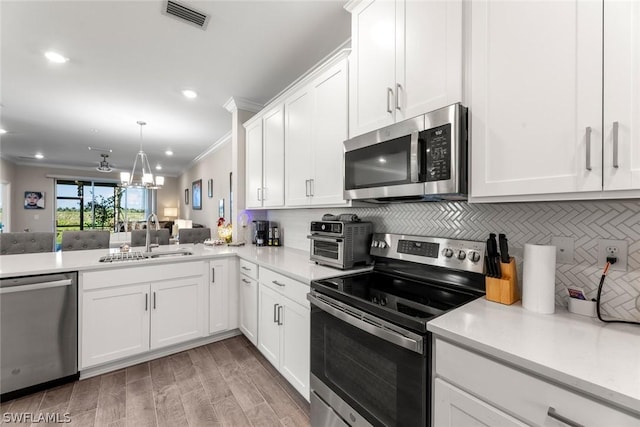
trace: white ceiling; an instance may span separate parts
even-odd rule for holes
[[[191,161],[231,131],[231,115],[222,105],[232,96],[264,104],[350,37],[350,16],[343,8],[345,1],[201,1],[195,0],[177,1],[211,15],[206,31],[160,13],[165,3],[160,0],[130,1],[2,1],[0,5],[1,32],[0,127],[9,131],[0,137],[1,156],[16,163],[94,169],[100,161],[100,151],[89,151],[88,146],[113,149],[109,161],[116,169],[130,170],[140,143],[139,119],[148,122],[143,131],[143,147],[153,167],[160,162],[163,175],[178,176]],[[71,60],[64,64],[49,63],[43,55],[46,50],[56,50]],[[180,92],[187,88],[195,90],[200,94],[195,100],[187,100]],[[37,151],[45,155],[43,160],[32,159]],[[170,158],[163,153],[170,148],[176,153]]]

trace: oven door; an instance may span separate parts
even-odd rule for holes
[[[313,291],[307,296],[311,304],[311,390],[348,424],[354,426],[427,426],[429,395],[428,385],[430,344],[426,336],[413,333],[363,312],[325,295]]]
[[[424,129],[424,117],[422,116],[378,131],[359,136],[344,142],[345,149],[344,168],[345,187],[344,196],[347,199],[362,199],[424,195],[424,184],[420,183],[419,131]]]
[[[321,264],[333,266],[337,268],[344,268],[344,242],[342,238],[335,238],[317,235],[309,235],[307,236],[310,240],[310,259]]]

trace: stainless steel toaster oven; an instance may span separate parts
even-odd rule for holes
[[[372,232],[372,223],[366,222],[322,221],[311,221],[310,235],[306,236],[310,239],[310,259],[319,264],[335,267],[341,269],[347,269],[357,265],[369,265],[372,259],[369,254]]]

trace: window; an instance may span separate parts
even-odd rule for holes
[[[150,190],[135,188],[122,188],[115,183],[75,180],[56,180],[56,234],[57,242],[61,241],[62,232],[70,230],[77,230],[94,229],[116,231],[126,231],[125,224],[144,220],[152,210]]]

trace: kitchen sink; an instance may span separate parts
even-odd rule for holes
[[[163,251],[159,250],[160,251],[143,252],[138,251],[134,252],[126,252],[114,253],[100,257],[99,262],[110,262],[131,261],[169,257],[184,256],[193,255],[193,251],[185,248],[180,249],[168,250]]]
[[[193,255],[193,251],[186,249],[174,249],[176,250],[158,251],[144,252],[143,254],[145,258],[156,258],[165,257],[180,256],[184,256]]]

